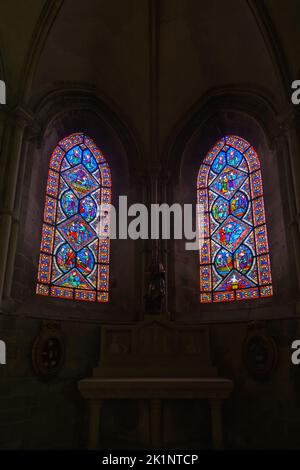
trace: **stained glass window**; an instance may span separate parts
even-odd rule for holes
[[[204,241],[200,251],[200,302],[206,303],[253,299],[261,297],[268,297],[272,295],[272,284],[262,182],[259,157],[253,147],[245,139],[230,135],[219,140],[207,154],[199,171],[197,185],[197,195],[198,203],[204,205]]]
[[[53,151],[50,162],[47,185],[38,273],[37,294],[69,299],[104,302],[108,302],[109,262],[109,213],[105,209],[105,204],[111,204],[111,181],[110,170],[105,158],[95,144],[92,139],[82,133],[75,133],[61,140]]]

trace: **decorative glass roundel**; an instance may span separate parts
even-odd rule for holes
[[[230,201],[230,210],[232,214],[236,217],[241,218],[244,216],[247,211],[248,205],[248,198],[246,194],[240,191],[237,191],[234,196]]]
[[[200,250],[200,302],[204,303],[254,299],[261,297],[268,297],[272,295],[272,283],[262,183],[259,158],[253,147],[245,140],[236,136],[228,135],[218,141],[205,157],[199,171],[197,185],[197,195],[198,203],[204,207],[204,219],[203,224],[206,229],[204,241]]]
[[[212,165],[212,171],[218,174],[223,170],[225,166],[227,161],[226,158],[226,153],[224,152],[220,152],[214,160],[213,164]]]
[[[224,249],[220,249],[216,255],[214,263],[216,271],[222,276],[226,275],[232,270],[233,266],[233,261],[231,253]]]
[[[229,214],[230,207],[228,201],[221,197],[218,197],[212,206],[212,214],[216,222],[221,223],[226,219]]]
[[[64,192],[61,198],[61,206],[62,210],[66,216],[71,216],[77,213],[78,211],[78,199],[72,191],[69,190]]]
[[[90,274],[93,270],[95,263],[94,257],[92,251],[88,248],[84,248],[77,254],[76,265],[80,271],[84,274]]]
[[[97,170],[98,166],[96,161],[91,152],[87,149],[83,151],[83,163],[89,172],[93,172]]]
[[[235,266],[238,271],[244,274],[248,272],[252,265],[253,259],[254,258],[252,250],[247,246],[246,245],[242,245],[236,250],[235,255]]]
[[[88,196],[86,197],[80,201],[80,207],[79,211],[81,215],[87,222],[91,222],[96,216],[97,212],[97,205],[95,201],[92,197]]]
[[[75,265],[75,253],[72,249],[69,244],[65,243],[59,247],[56,254],[57,264],[59,268],[62,272],[66,272],[73,268]]]
[[[92,140],[83,133],[75,133],[61,140],[52,154],[49,168],[39,264],[38,281],[36,292],[41,295],[49,295],[66,299],[108,302],[109,262],[109,219],[105,218],[105,228],[100,218],[101,204],[109,204],[111,200],[111,183],[110,170],[105,158]]]
[[[66,158],[70,165],[72,166],[76,165],[80,163],[82,158],[82,150],[79,146],[75,146],[66,153]]]

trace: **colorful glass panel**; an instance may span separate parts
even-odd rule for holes
[[[225,136],[216,143],[206,156],[199,170],[197,185],[197,202],[204,205],[204,217],[203,224],[204,240],[200,250],[200,302],[205,303],[255,299],[272,295],[272,284],[262,183],[259,158],[253,147],[245,140],[236,136]]]
[[[41,247],[36,294],[69,299],[89,301],[108,302],[109,267],[109,217],[101,217],[101,204],[111,204],[111,181],[110,170],[105,158],[92,140],[81,132],[69,136],[59,142],[52,155],[50,161],[47,184]]]

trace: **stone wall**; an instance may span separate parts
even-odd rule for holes
[[[7,350],[7,364],[0,366],[0,449],[55,449],[78,448],[83,446],[86,433],[87,421],[87,414],[86,405],[77,390],[77,380],[90,375],[98,359],[99,327],[92,325],[72,322],[62,323],[62,329],[65,335],[66,347],[65,363],[58,376],[49,382],[45,382],[37,377],[33,369],[31,358],[32,344],[40,329],[40,320],[27,318],[19,318],[11,316],[0,316],[0,336],[6,342]]]
[[[66,354],[64,366],[57,377],[48,382],[41,381],[34,372],[31,360],[31,350],[33,342],[40,329],[40,320],[6,315],[0,317],[0,335],[7,345],[7,364],[0,367],[0,449],[77,449],[86,447],[88,411],[86,404],[77,390],[77,381],[90,375],[98,360],[99,342],[99,325],[67,321],[61,323],[66,343]],[[299,448],[300,416],[299,384],[300,380],[300,366],[293,366],[291,362],[291,344],[299,332],[299,323],[294,320],[267,321],[266,331],[273,336],[278,348],[278,363],[274,372],[268,380],[260,382],[250,377],[242,360],[242,347],[247,331],[247,323],[227,323],[210,325],[212,359],[218,367],[220,375],[233,379],[235,386],[233,394],[224,405],[224,440],[227,448]],[[169,400],[164,403],[164,444],[169,448],[209,448],[211,444],[209,410],[206,402]],[[147,424],[147,403],[130,401],[107,401],[103,409],[101,433],[102,447],[117,448],[146,448],[149,431]]]

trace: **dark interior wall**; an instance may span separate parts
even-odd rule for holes
[[[87,431],[87,406],[77,390],[78,380],[92,374],[92,368],[97,364],[99,353],[99,326],[85,323],[68,322],[61,325],[65,340],[66,350],[64,366],[58,376],[49,382],[42,381],[34,371],[32,363],[32,349],[33,343],[41,328],[41,321],[37,319],[2,315],[0,319],[1,338],[7,343],[7,365],[0,368],[0,449],[53,449],[82,448],[85,443],[85,438]]]
[[[277,363],[273,373],[265,380],[261,381],[253,378],[245,366],[242,353],[244,341],[249,330],[249,326],[245,323],[212,326],[212,335],[213,353],[221,375],[232,377],[235,387],[232,397],[224,404],[224,426],[228,448],[268,449],[299,448],[298,436],[299,430],[300,406],[298,397],[299,371],[291,362],[291,344],[299,331],[299,322],[294,320],[266,321],[266,332],[272,336],[276,344],[278,354]]]
[[[41,381],[34,372],[31,359],[32,345],[41,328],[41,319],[0,316],[1,337],[8,343],[7,365],[0,368],[0,418],[0,449],[77,449],[86,447],[88,423],[88,407],[76,388],[78,380],[91,375],[99,356],[99,325],[82,322],[61,321],[61,327],[65,338],[66,350],[65,362],[57,377],[48,382]],[[242,356],[243,343],[248,331],[247,323],[216,324],[210,327],[212,357],[219,370],[220,375],[233,379],[235,387],[232,395],[224,405],[224,436],[226,448],[299,448],[300,404],[299,398],[300,368],[291,364],[291,343],[299,331],[299,322],[290,320],[274,320],[266,322],[266,330],[274,339],[279,353],[276,367],[270,378],[264,381],[253,379],[245,367]],[[210,448],[210,430],[209,407],[205,401],[182,401],[170,400],[164,402],[163,434],[164,446],[175,448]],[[135,401],[107,401],[103,409],[101,432],[101,446],[111,448],[146,447],[149,434],[147,408],[146,403]]]

